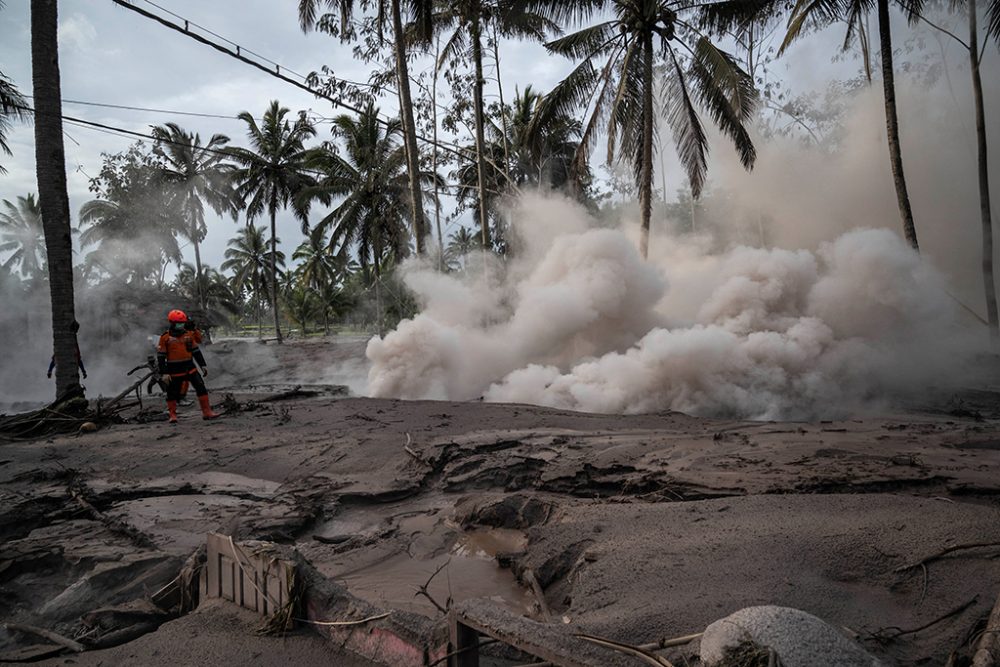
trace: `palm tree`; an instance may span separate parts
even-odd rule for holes
[[[284,291],[284,301],[286,309],[290,317],[302,330],[303,336],[308,335],[308,324],[310,319],[314,319],[321,307],[316,295],[310,288],[299,282]]]
[[[26,120],[30,115],[27,109],[27,102],[10,79],[0,72],[0,152],[10,156],[12,153],[6,139],[8,133],[12,126],[12,120]],[[6,169],[0,164],[0,174],[8,173]]]
[[[914,249],[920,251],[902,162],[895,95],[893,53],[890,22],[889,0],[876,0],[877,20],[879,37],[887,136],[891,166],[905,238]],[[869,0],[836,0],[822,4],[804,0],[798,0],[789,21],[789,28],[778,55],[801,35],[804,28],[810,25],[825,25],[841,20],[846,20],[850,29],[857,24],[856,17],[865,13],[870,6]],[[904,4],[904,9],[913,17],[919,13],[920,0]],[[850,32],[845,42],[850,39]]]
[[[695,26],[699,6],[672,0],[525,0],[555,21],[585,21],[597,15],[612,17],[546,44],[549,51],[579,60],[580,64],[547,96],[539,123],[582,106],[591,110],[577,153],[576,166],[584,165],[602,123],[607,120],[609,165],[618,155],[632,162],[640,197],[642,229],[640,253],[647,257],[652,198],[653,154],[656,143],[654,96],[656,61],[663,59],[662,105],[673,134],[679,158],[686,169],[693,192],[700,194],[707,168],[707,137],[694,102],[706,110],[720,129],[734,142],[744,168],[751,169],[757,154],[745,126],[757,102],[752,79],[729,54],[720,49]]]
[[[464,258],[475,248],[476,240],[474,236],[467,227],[461,226],[457,231],[452,233],[449,237],[449,241],[446,252],[447,258],[452,261],[456,260],[461,261],[464,269]]]
[[[45,239],[51,303],[54,354],[56,363],[56,399],[71,392],[82,394],[76,357],[77,338],[73,325],[76,321],[73,276],[73,254],[62,128],[60,75],[59,71],[57,30],[58,26],[57,0],[32,0],[30,6],[32,79],[35,110],[35,143],[37,184]]]
[[[85,256],[85,263],[90,269],[98,268],[109,275],[134,283],[159,278],[168,263],[181,263],[181,254],[177,237],[189,229],[182,206],[178,204],[178,192],[173,188],[164,188],[160,175],[164,167],[158,156],[144,151],[140,143],[123,153],[107,156],[99,176],[91,181],[91,189],[98,197],[81,205],[79,216],[82,230],[81,239],[83,247],[96,246]]]
[[[589,168],[573,169],[573,159],[579,149],[583,130],[582,121],[568,114],[545,117],[542,123],[543,95],[528,85],[523,92],[517,90],[511,114],[508,141],[510,145],[512,179],[519,185],[545,186],[556,189],[569,186],[579,194],[590,177]]]
[[[199,134],[186,132],[175,123],[168,123],[163,126],[155,126],[152,131],[156,144],[157,153],[165,162],[159,174],[163,181],[172,185],[177,195],[176,204],[187,220],[185,235],[194,246],[196,274],[201,286],[202,265],[200,251],[200,244],[207,232],[204,215],[204,203],[208,204],[217,214],[231,213],[235,220],[236,210],[232,178],[235,166],[225,161],[226,155],[223,151],[230,138],[220,134],[214,134],[206,145],[202,146]],[[202,310],[206,309],[205,295],[197,295],[196,301]]]
[[[905,239],[915,250],[920,251],[902,163],[895,92],[893,54],[890,20],[890,0],[825,0],[821,2],[810,0],[797,0],[791,12],[787,32],[778,53],[782,54],[787,48],[811,28],[820,28],[843,22],[848,26],[842,49],[847,49],[864,23],[863,18],[874,6],[876,10],[879,36],[887,137],[891,167]],[[706,5],[702,10],[704,22],[710,28],[719,32],[731,31],[758,19],[761,15],[770,15],[786,0],[727,0]],[[922,0],[894,0],[912,22],[918,18],[923,4]]]
[[[45,271],[45,245],[43,223],[40,207],[33,193],[26,196],[18,196],[16,205],[8,200],[3,200],[4,211],[0,211],[0,253],[11,253],[3,264],[3,269],[12,270],[17,267],[21,276],[28,279],[40,277]]]
[[[336,283],[340,281],[343,261],[331,252],[326,240],[325,229],[317,225],[293,253],[292,259],[301,262],[297,268],[300,280],[305,286],[318,290],[326,283]]]
[[[445,62],[467,61],[470,57],[474,70],[473,99],[475,122],[476,163],[479,200],[477,209],[484,248],[491,248],[491,243],[487,215],[488,207],[488,182],[485,129],[486,125],[483,90],[485,81],[483,71],[483,35],[492,21],[495,36],[542,40],[547,32],[560,33],[558,25],[541,14],[530,9],[531,2],[520,0],[454,0],[437,6],[431,19],[434,34],[449,34],[438,60],[438,68]]]
[[[376,0],[377,26],[380,36],[387,16],[391,17],[393,37],[393,51],[402,124],[402,133],[406,157],[412,229],[418,255],[424,255],[424,238],[427,232],[419,176],[420,170],[415,121],[410,86],[406,48],[407,40],[404,29],[403,16],[405,10],[418,37],[429,38],[431,11],[434,0]],[[306,31],[318,26],[329,32],[339,21],[341,35],[346,33],[345,27],[350,18],[354,5],[354,0],[299,0],[299,17],[301,30]],[[321,6],[337,10],[340,16],[329,15],[318,17],[318,11]]]
[[[234,174],[238,183],[237,196],[246,203],[248,223],[266,211],[270,215],[271,233],[271,291],[277,342],[282,343],[277,293],[276,238],[276,217],[278,209],[287,207],[301,190],[315,184],[315,180],[308,172],[307,164],[310,152],[304,145],[305,140],[316,135],[314,126],[302,115],[292,124],[285,118],[290,111],[274,100],[264,113],[262,125],[258,125],[256,120],[247,110],[237,116],[247,123],[251,149],[239,148],[230,149],[229,154],[243,167]],[[308,211],[308,199],[293,207],[294,214],[305,223]]]
[[[262,305],[265,300],[269,300],[273,293],[269,287],[271,283],[270,278],[271,256],[265,234],[265,228],[247,225],[238,232],[236,237],[230,239],[224,254],[225,260],[221,266],[222,271],[232,272],[232,283],[235,289],[247,293],[254,303],[258,329],[258,336],[262,337]],[[284,267],[285,257],[283,252],[278,251],[275,257],[275,266]]]
[[[197,268],[188,263],[183,263],[173,283],[181,297],[194,301],[199,295],[205,299],[205,305],[202,309],[208,323],[216,324],[227,321],[229,317],[239,312],[239,299],[234,293],[228,281],[222,274],[208,266],[204,266],[199,275]]]
[[[980,211],[982,235],[982,263],[989,329],[992,344],[996,346],[1000,340],[1000,321],[998,311],[993,262],[993,238],[986,126],[982,84],[980,68],[985,51],[979,51],[976,0],[969,0],[968,5],[970,37],[967,48],[969,54],[974,96],[977,144],[977,167],[980,198]],[[1000,0],[993,0],[987,11],[987,38],[992,36],[1000,42]]]
[[[319,307],[323,312],[325,333],[329,333],[329,315],[332,309],[329,300],[336,294],[338,286],[342,283],[348,259],[334,255],[326,241],[325,230],[318,225],[310,233],[305,241],[293,252],[293,259],[301,262],[297,269],[300,285],[311,290],[320,298]]]
[[[373,270],[376,295],[381,315],[381,268],[384,260],[404,258],[410,250],[406,222],[411,210],[408,204],[408,177],[406,170],[405,147],[399,143],[400,123],[393,119],[384,128],[379,119],[379,110],[370,102],[359,118],[341,114],[333,120],[332,134],[344,142],[343,155],[330,152],[318,153],[312,164],[325,174],[316,187],[304,189],[302,199],[315,199],[328,206],[339,199],[335,208],[316,224],[318,235],[329,235],[329,247],[343,262],[353,247],[363,271]],[[433,183],[434,175],[420,172],[420,181]]]

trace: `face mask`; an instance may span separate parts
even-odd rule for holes
[[[173,323],[171,326],[171,333],[176,336],[179,336],[185,333],[185,328],[183,323]]]

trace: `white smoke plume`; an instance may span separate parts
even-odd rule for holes
[[[903,242],[888,163],[881,95],[877,87],[862,90],[851,100],[833,150],[804,147],[793,139],[762,140],[755,172],[746,175],[723,144],[713,155],[712,187],[721,192],[699,212],[699,234],[671,234],[672,225],[661,217],[654,220],[649,262],[639,261],[634,210],[614,229],[566,200],[526,195],[510,213],[518,255],[504,267],[470,270],[464,275],[440,275],[411,264],[406,280],[424,308],[418,315],[369,345],[369,393],[374,396],[522,402],[596,412],[631,413],[674,409],[696,414],[770,419],[841,416],[912,400],[980,380],[970,374],[971,362],[986,348],[986,329],[959,304],[983,313],[974,151],[957,118],[972,118],[968,99],[952,97],[941,80],[931,91],[900,77],[903,147],[924,255],[918,256]],[[997,87],[990,82],[986,97],[996,99]]]
[[[676,240],[660,239],[662,267],[642,261],[627,233],[599,227],[573,202],[534,195],[524,197],[512,217],[527,250],[513,261],[505,280],[496,275],[487,288],[482,272],[473,270],[463,279],[413,267],[407,281],[425,306],[422,312],[383,338],[369,342],[369,393],[378,396],[519,402],[596,412],[629,413],[674,409],[691,413],[767,419],[816,416],[854,410],[879,398],[904,396],[949,382],[975,350],[941,276],[892,232],[882,229],[855,229],[813,251],[737,247],[720,255],[706,256]],[[670,290],[706,293],[693,322],[671,310]],[[671,272],[670,258],[677,258],[685,269]]]

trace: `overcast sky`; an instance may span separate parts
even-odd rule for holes
[[[228,135],[237,146],[245,142],[244,124],[234,118],[205,118],[78,105],[70,100],[234,116],[245,109],[259,115],[272,98],[293,110],[306,109],[327,117],[336,113],[329,103],[118,6],[107,0],[60,0],[59,36],[64,114],[146,133],[150,126],[171,121],[206,138],[216,132]],[[341,78],[365,81],[371,65],[354,60],[349,47],[323,34],[303,34],[298,26],[295,0],[158,0],[159,5],[303,75],[327,65]],[[65,140],[70,201],[74,219],[81,204],[90,198],[87,174],[95,175],[101,167],[101,152],[120,152],[134,140],[67,124]],[[501,51],[502,71],[508,98],[513,97],[513,88],[531,83],[536,89],[549,90],[572,66],[564,58],[549,56],[540,44],[507,44]],[[0,69],[27,94],[31,93],[29,0],[10,0],[0,14]],[[36,191],[32,128],[21,125],[10,136],[14,158],[0,157],[10,173],[0,177],[0,200]],[[831,69],[827,46],[805,39],[782,65],[793,79],[804,80]],[[236,234],[237,222],[212,217],[203,252],[204,261],[216,267],[221,263],[227,240]],[[279,233],[287,254],[301,241],[299,226],[288,213],[279,216]],[[389,96],[379,103],[390,112],[396,103]],[[320,125],[320,138],[327,138],[328,125]],[[414,73],[430,65],[426,60],[416,64]],[[138,5],[160,13],[143,0],[135,0]],[[680,177],[673,167],[668,167],[668,175]]]

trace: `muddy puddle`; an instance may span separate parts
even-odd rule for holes
[[[432,616],[441,613],[437,606],[446,607],[450,598],[454,603],[473,598],[488,598],[518,614],[532,613],[535,602],[532,593],[518,582],[513,573],[499,564],[497,556],[523,552],[528,544],[524,532],[510,529],[481,529],[465,531],[451,519],[455,508],[450,500],[429,498],[403,505],[371,506],[346,509],[333,519],[317,527],[317,538],[327,544],[333,544],[332,553],[315,550],[307,555],[320,572],[344,585],[355,595],[379,606],[406,610]]]

